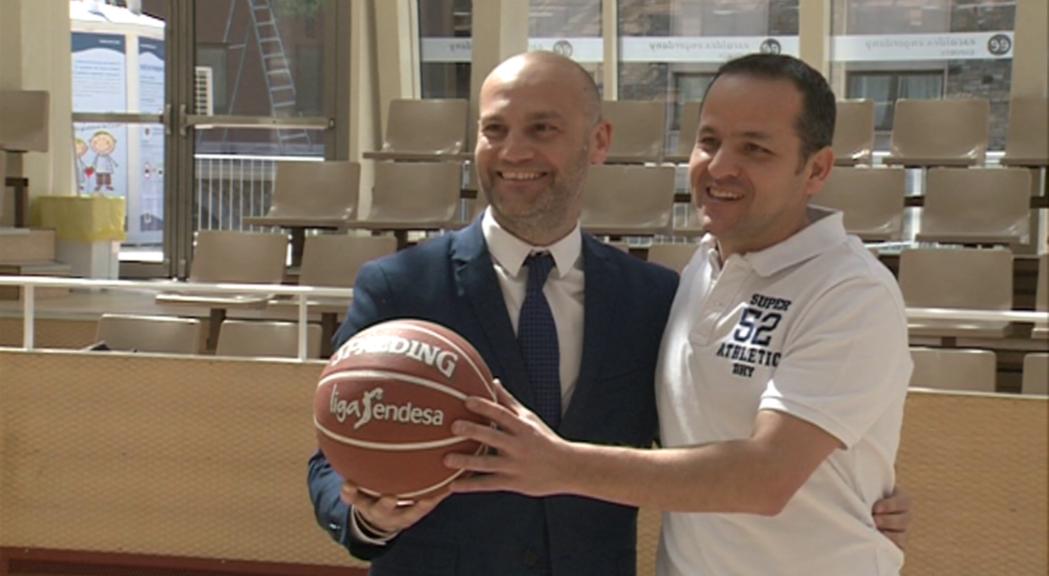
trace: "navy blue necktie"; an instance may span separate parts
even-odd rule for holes
[[[550,253],[535,253],[524,262],[528,269],[528,277],[525,297],[520,313],[518,331],[518,341],[536,402],[534,408],[537,414],[552,428],[556,430],[561,419],[561,398],[559,350],[556,328],[549,304],[543,292],[543,287],[555,262]]]

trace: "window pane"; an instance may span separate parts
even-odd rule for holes
[[[472,0],[426,0],[419,2],[419,25],[421,45],[421,90],[423,98],[470,98],[470,73],[472,21]]]
[[[530,0],[529,27],[529,38],[581,37],[598,37],[602,36],[601,0]]]
[[[529,27],[529,50],[550,50],[572,58],[590,72],[598,86],[599,91],[603,91],[602,72],[603,51],[601,9],[602,0],[530,0]]]
[[[899,98],[985,98],[991,102],[990,150],[1003,150],[1005,141],[1012,66],[1012,37],[1015,21],[1015,2],[1011,0],[834,0],[832,7],[832,56],[831,81],[837,93],[847,92],[848,97],[867,97],[875,100],[877,113],[876,145],[880,149],[888,149],[891,135],[893,102]],[[889,92],[876,90],[865,79],[876,77],[891,87]]]
[[[268,3],[197,1],[196,6],[196,45],[195,64],[197,89],[196,114],[204,114],[273,117],[324,116],[324,21],[331,9],[331,0],[274,0]],[[294,130],[275,132],[264,130],[198,130],[197,151],[204,154],[246,154],[324,156],[324,146],[321,132]]]
[[[620,0],[618,19],[620,42],[618,70],[619,98],[625,100],[661,100],[667,102],[667,150],[676,150],[681,110],[685,102],[701,99],[703,90],[721,63],[734,57],[760,51],[794,54],[798,53],[798,0]]]

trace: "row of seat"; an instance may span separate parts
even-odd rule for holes
[[[943,308],[1004,311],[1013,310],[1013,254],[1004,249],[922,248],[903,251],[900,256],[898,280],[905,303],[908,307],[923,308]],[[912,341],[917,338],[954,338],[997,339],[1028,336],[1019,332],[1017,325],[1006,321],[962,321],[943,319],[910,321],[908,326]],[[1047,312],[1044,321],[1035,324],[1029,336],[1037,340],[1049,339],[1049,255],[1041,255],[1039,259],[1035,310]]]
[[[289,238],[283,234],[204,230],[197,233],[194,255],[188,280],[195,283],[281,284],[286,281],[286,261]],[[298,278],[300,285],[352,288],[358,270],[366,262],[397,250],[397,240],[389,236],[355,236],[344,234],[326,234],[307,237]],[[207,350],[215,350],[220,336],[219,328],[225,320],[229,309],[286,308],[297,305],[293,300],[264,294],[251,296],[169,292],[156,295],[156,303],[164,305],[206,307],[210,309],[209,331],[206,346]],[[337,316],[346,310],[349,299],[321,299],[311,298],[307,303],[322,316],[321,352],[330,352],[329,340],[336,327]]]
[[[910,349],[914,367],[910,382],[913,387],[993,393],[997,391],[997,357],[993,351],[973,349],[940,349],[919,347]],[[1024,394],[1049,395],[1049,353],[1028,353],[1023,357],[1021,391]]]
[[[96,339],[110,350],[179,354],[198,354],[201,350],[201,322],[196,319],[164,316],[145,316],[114,314],[103,314],[98,323]],[[929,388],[985,392],[996,392],[997,361],[995,353],[988,350],[912,348],[911,353],[915,366],[910,385]],[[222,324],[215,354],[219,356],[242,357],[296,357],[298,329],[294,322],[227,320]],[[1023,358],[1022,393],[1049,395],[1049,353],[1030,353]],[[320,358],[320,326],[309,325],[307,337],[308,358]]]
[[[888,164],[911,166],[977,166],[985,163],[990,131],[990,104],[987,99],[958,99],[936,100],[901,99],[895,102],[890,155],[884,160]],[[469,117],[469,103],[462,99],[396,99],[389,103],[388,124],[381,150],[363,154],[369,159],[413,161],[468,158],[475,120]],[[691,151],[699,118],[700,102],[686,102],[683,108],[678,145],[676,151],[664,153],[665,102],[660,101],[603,101],[601,114],[614,126],[614,135],[608,161],[612,163],[633,163],[686,162]],[[1023,97],[1010,100],[1006,150],[1002,163],[1006,165],[1036,167],[1049,165],[1049,103],[1045,98]],[[872,163],[875,136],[874,103],[869,100],[844,100],[838,102],[837,123],[833,147],[839,163],[845,165]]]
[[[370,209],[362,215],[357,209],[360,166],[353,162],[332,162],[312,163],[278,162],[272,203],[267,215],[244,219],[246,224],[287,228],[293,231],[293,262],[299,262],[300,243],[305,241],[304,228],[396,231],[449,229],[461,226],[488,204],[480,192],[465,220],[459,213],[461,164],[457,162],[376,162]],[[583,227],[597,234],[634,235],[670,233],[675,191],[675,170],[669,166],[606,165],[593,167],[586,181],[582,219]]]
[[[916,241],[970,244],[1006,244],[1014,246],[1029,242],[1032,186],[1031,170],[1016,168],[934,168],[927,172],[919,233],[915,236]],[[833,170],[824,187],[813,202],[843,211],[846,231],[870,242],[902,239],[906,189],[906,170],[900,167],[838,167]]]
[[[460,227],[487,204],[481,192],[464,218],[460,213],[459,164],[455,162],[377,162],[370,211],[362,215],[357,212],[359,165],[352,162],[293,163],[280,161],[277,166],[272,206],[266,215],[244,219],[249,224],[293,229],[294,262],[298,263],[305,228],[385,230],[433,230]],[[1032,171],[1019,168],[935,168],[928,171],[918,241],[976,244],[1016,244],[1029,243]],[[581,226],[597,235],[630,236],[665,234],[697,235],[702,231],[694,221],[674,228],[673,213],[676,195],[676,174],[673,166],[600,165],[591,167],[585,186]],[[814,202],[844,211],[846,229],[867,241],[900,240],[902,235],[906,188],[904,167],[837,167]]]
[[[977,310],[1009,311],[1014,309],[1013,254],[1005,249],[937,248],[917,248],[903,251],[900,256],[898,280],[906,306],[916,308],[945,308]],[[909,333],[916,339],[952,338],[997,339],[1020,336],[1040,341],[1049,339],[1049,254],[1039,257],[1034,309],[1046,313],[1043,322],[1034,324],[1029,335],[1019,331],[1016,325],[1007,321],[913,320],[909,322]],[[696,247],[691,243],[653,244],[648,250],[648,259],[680,272],[688,262]]]
[[[900,256],[899,283],[908,307],[931,308],[949,308],[1008,311],[1013,309],[1013,254],[1005,249],[938,248],[917,248],[903,251]],[[224,231],[199,231],[189,281],[203,283],[244,283],[277,284],[285,282],[286,235]],[[355,236],[343,234],[309,236],[298,282],[304,285],[331,287],[352,287],[358,269],[365,261],[396,251],[396,242],[388,236]],[[936,320],[911,322],[911,336],[934,337],[979,337],[1002,338],[1014,335],[1014,326],[1008,322],[956,322]],[[158,303],[205,304],[217,307],[274,306],[273,297],[227,298],[195,295],[163,294],[157,297]],[[649,259],[680,271],[695,250],[692,243],[657,244],[649,248]],[[1042,255],[1039,260],[1035,310],[1049,311],[1049,255]],[[346,302],[313,302],[324,305],[333,315],[343,312]],[[1044,339],[1049,333],[1046,325],[1037,325],[1030,336]]]
[[[202,350],[202,325],[199,319],[170,316],[111,314],[103,314],[98,321],[95,348],[104,343],[106,350],[178,354],[199,354]],[[215,354],[221,356],[246,357],[286,357],[293,358],[297,356],[298,326],[294,322],[234,320],[229,319],[221,323]],[[319,358],[321,351],[321,327],[310,324],[307,328],[307,358]]]

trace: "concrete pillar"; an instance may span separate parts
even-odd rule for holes
[[[830,72],[830,52],[829,45],[831,34],[831,9],[830,0],[801,0],[799,6],[799,58],[829,78]]]

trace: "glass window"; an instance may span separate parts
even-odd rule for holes
[[[620,42],[618,74],[620,100],[659,100],[667,102],[667,151],[676,150],[681,113],[685,102],[701,99],[703,91],[719,65],[726,60],[751,52],[768,51],[798,54],[798,0],[620,0],[618,19]]]
[[[267,117],[324,117],[324,26],[320,23],[331,8],[328,1],[276,0],[267,4],[243,2],[197,2],[195,24],[195,63],[197,90],[196,113],[203,114]],[[244,154],[268,156],[324,156],[324,143],[320,132],[297,130],[214,129],[197,131],[196,149],[199,154]]]
[[[419,2],[419,21],[421,64],[421,92],[423,98],[459,98],[468,99],[470,95],[470,75],[472,24],[472,0],[425,0]]]
[[[1015,2],[1011,0],[833,0],[832,11],[831,81],[837,94],[853,98],[869,98],[876,102],[876,147],[887,151],[891,136],[893,105],[898,98],[986,98],[991,102],[990,150],[1003,150],[1005,141],[1012,66],[1012,38],[1015,20]]]
[[[579,63],[591,73],[600,90],[603,90],[602,73],[603,51],[601,9],[602,0],[530,0],[529,25],[529,50],[551,50],[571,58]]]

